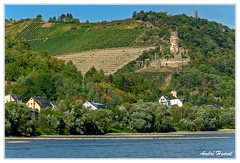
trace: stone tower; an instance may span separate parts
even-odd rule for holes
[[[181,58],[181,53],[179,47],[179,42],[178,33],[176,32],[171,32],[170,43],[170,51],[173,55],[174,53],[174,58]]]
[[[197,18],[198,18],[198,10],[195,10],[194,13],[194,17]]]
[[[170,43],[170,52],[175,55],[179,53],[179,40],[177,32],[171,32]]]

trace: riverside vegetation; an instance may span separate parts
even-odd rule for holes
[[[138,13],[134,12],[131,19],[110,22],[73,24],[75,23],[61,22],[54,23],[48,28],[43,28],[40,21],[25,20],[12,23],[6,19],[5,52],[5,94],[12,92],[20,95],[25,102],[32,96],[42,96],[50,101],[56,100],[58,105],[52,110],[48,108],[41,110],[37,120],[31,120],[28,108],[24,105],[9,103],[5,105],[5,135],[22,135],[26,136],[46,134],[102,134],[112,132],[166,132],[184,130],[184,131],[215,130],[225,128],[235,128],[235,38],[235,30],[216,22],[211,22],[205,19],[195,18],[184,15],[173,15],[162,12],[146,12],[142,11]],[[179,72],[148,72],[140,73],[134,72],[140,68],[134,59],[115,73],[106,76],[102,70],[97,70],[93,66],[84,76],[71,61],[66,62],[53,56],[56,55],[86,50],[101,49],[112,47],[149,46],[156,46],[156,48],[142,53],[136,60],[142,60],[153,57],[159,50],[159,46],[163,44],[162,39],[169,38],[170,32],[177,27],[181,46],[188,50],[188,54],[192,61]],[[161,95],[171,96],[170,92],[174,89],[178,91],[178,96],[182,96],[185,100],[184,107],[180,108],[174,106],[169,109],[156,103]],[[101,109],[94,111],[82,108],[83,100],[92,99],[105,105],[106,109]],[[164,85],[164,81],[169,75],[173,76],[168,86]],[[208,104],[218,104],[224,109],[216,109]],[[150,28],[145,25],[150,22],[154,26]]]

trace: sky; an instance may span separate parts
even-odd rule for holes
[[[201,5],[179,5],[153,4],[155,5],[149,4],[140,5],[138,4],[124,4],[119,5],[101,4],[92,4],[88,5],[82,4],[47,4],[43,5],[17,4],[5,4],[4,7],[5,14],[5,18],[8,19],[12,18],[16,20],[23,18],[35,18],[38,13],[42,15],[44,20],[47,20],[51,17],[55,16],[57,17],[63,14],[71,13],[74,17],[80,19],[80,22],[86,22],[87,19],[90,22],[100,22],[104,20],[108,21],[115,20],[119,20],[129,18],[131,18],[134,11],[138,12],[142,10],[146,11],[150,11],[150,10],[158,12],[161,11],[165,12],[165,11],[169,14],[177,15],[178,14],[185,14],[189,16],[193,16],[195,10],[198,10],[198,14],[200,18],[204,18],[209,20],[218,22],[231,28],[235,28],[235,4],[229,4],[217,5],[213,4]]]

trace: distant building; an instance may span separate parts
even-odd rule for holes
[[[52,108],[52,106],[45,98],[41,97],[31,97],[26,104],[30,109],[37,110],[40,112],[40,110],[47,107]]]
[[[198,18],[198,10],[195,10],[194,13],[194,18]]]
[[[165,105],[169,107],[174,106],[172,105],[177,105],[178,107],[182,107],[183,105],[183,101],[182,101],[179,99],[170,99],[166,96],[161,96],[161,98],[159,100],[159,104],[161,105]]]
[[[90,108],[92,110],[96,110],[102,108],[100,109],[104,109],[104,105],[100,103],[97,103],[93,101],[86,101],[83,105],[83,107],[88,108]]]
[[[159,100],[159,104],[161,105],[165,105],[169,107],[170,107],[170,103],[171,105],[169,98],[166,96],[161,96],[161,98]]]
[[[5,103],[12,102],[13,101],[17,103],[23,103],[21,97],[20,99],[19,95],[10,93],[11,94],[6,95],[5,98]]]
[[[172,99],[171,98],[170,103],[171,106],[176,105],[179,107],[182,107],[183,106],[183,102],[181,100],[177,99]]]

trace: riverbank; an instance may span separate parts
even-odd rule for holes
[[[223,130],[213,131],[197,131],[193,132],[185,131],[181,131],[165,133],[108,133],[104,135],[45,135],[30,137],[15,137],[13,136],[5,137],[5,140],[27,140],[25,139],[34,140],[50,140],[69,139],[77,139],[81,140],[96,139],[125,139],[128,137],[136,137],[138,140],[141,136],[141,138],[146,139],[146,137],[152,137],[156,136],[161,137],[165,137],[169,136],[174,137],[186,135],[203,134],[222,134],[235,133],[235,129],[221,129]],[[121,136],[121,138],[118,137]]]

